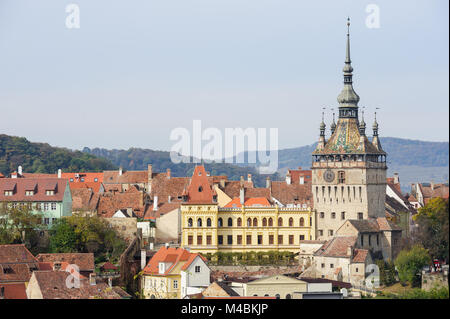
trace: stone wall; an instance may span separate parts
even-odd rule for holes
[[[427,291],[432,289],[434,288],[447,287],[448,289],[448,272],[439,272],[431,273],[423,272],[422,275],[422,289]]]
[[[136,238],[137,236],[137,219],[135,218],[116,218],[112,217],[114,218],[104,218],[113,228],[120,236],[129,242]]]

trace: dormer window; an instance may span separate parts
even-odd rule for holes
[[[159,265],[159,274],[164,274],[165,272],[165,264],[162,262],[160,262]]]
[[[46,194],[47,196],[51,196],[55,195],[55,191],[53,190],[46,190]]]
[[[25,193],[26,196],[33,196],[34,195],[34,191],[32,190],[27,190]]]
[[[13,191],[11,190],[5,190],[4,192],[4,196],[13,196]]]

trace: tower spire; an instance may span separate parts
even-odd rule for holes
[[[347,20],[347,30],[346,53],[345,64],[343,69],[344,81],[344,87],[339,95],[337,99],[340,105],[339,117],[354,118],[358,118],[357,115],[358,103],[360,98],[359,97],[354,90],[352,84],[353,68],[351,64],[350,51],[350,33],[349,29],[350,25],[350,17]]]

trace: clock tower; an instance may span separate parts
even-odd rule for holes
[[[327,240],[334,236],[337,229],[347,220],[368,219],[380,217],[385,217],[386,171],[386,154],[381,147],[378,135],[378,124],[375,117],[372,142],[366,135],[366,128],[363,111],[359,120],[358,108],[359,97],[353,89],[352,75],[353,69],[351,65],[350,52],[349,19],[347,25],[348,30],[347,35],[345,67],[343,68],[344,86],[337,99],[339,106],[338,121],[331,124],[331,136],[326,141],[325,130],[326,126],[322,115],[319,140],[317,147],[312,154],[312,189],[316,219],[316,238],[320,240]]]

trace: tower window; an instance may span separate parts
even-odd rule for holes
[[[343,171],[338,171],[338,183],[342,184],[345,183],[345,172]]]

